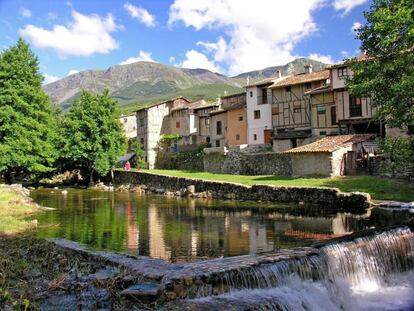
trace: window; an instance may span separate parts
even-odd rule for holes
[[[260,119],[261,118],[260,111],[261,110],[255,110],[254,113],[254,119]]]
[[[253,138],[256,142],[257,138],[257,134],[254,134],[253,137]]]
[[[249,93],[251,98],[252,96],[253,98],[253,92],[251,90]]]
[[[176,122],[176,128],[180,128],[180,122]]]
[[[128,119],[126,118],[124,118],[124,123],[127,123]]]
[[[358,117],[362,116],[362,110],[361,99],[354,96],[350,94],[349,97],[349,109],[350,117]]]
[[[239,121],[243,121],[243,115],[239,115],[238,119]]]
[[[337,107],[333,106],[329,109],[331,109],[331,123],[332,125],[336,125],[337,124],[336,115],[336,108]]]
[[[136,127],[134,125],[132,129],[134,132],[136,129]]]
[[[318,115],[325,114],[326,112],[326,107],[322,105],[318,105],[317,108],[317,113]]]
[[[320,134],[321,136],[326,135],[326,131],[320,131]]]
[[[312,85],[311,83],[306,83],[305,86],[306,89],[310,89]]]
[[[208,125],[210,124],[210,119],[209,118],[205,118],[205,125],[209,126]]]
[[[217,121],[216,126],[216,133],[217,135],[221,135],[222,133],[222,121]]]
[[[301,104],[300,103],[298,104],[294,104],[293,111],[294,109],[294,113],[300,113],[301,111]]]
[[[220,147],[220,140],[216,140],[215,142],[215,146],[218,147]]]
[[[240,135],[238,134],[236,134],[236,140],[239,141],[240,139]]]
[[[145,123],[144,125],[145,121],[144,123],[144,118],[140,118],[142,119],[139,119],[140,127],[144,127]]]
[[[407,128],[407,134],[410,135],[414,135],[414,125],[408,125]]]
[[[285,89],[286,92],[291,92],[291,86],[286,86]]]
[[[144,146],[144,138],[141,138],[140,141],[141,148],[142,147]]]
[[[262,104],[267,104],[267,89],[262,89]]]
[[[279,107],[273,107],[272,110],[272,115],[278,115],[279,113]]]
[[[348,76],[347,67],[340,67],[342,68],[338,68],[337,70],[338,74],[338,77],[344,77]]]

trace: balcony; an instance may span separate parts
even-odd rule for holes
[[[257,105],[262,105],[270,103],[270,101],[269,101],[267,96],[257,96]]]

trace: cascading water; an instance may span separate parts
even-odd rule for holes
[[[318,254],[296,259],[289,259],[270,264],[261,265],[247,270],[227,273],[220,277],[221,290],[222,294],[190,300],[186,303],[191,309],[204,310],[319,310],[414,310],[414,273],[413,269],[414,257],[414,234],[407,228],[398,228],[348,241],[328,244],[320,248]],[[210,288],[205,287],[198,294],[203,297],[211,293]]]

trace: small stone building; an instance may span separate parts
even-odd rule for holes
[[[292,176],[319,176],[330,177],[355,174],[358,166],[358,161],[364,160],[363,142],[372,141],[375,136],[371,134],[367,135],[362,134],[360,135],[350,135],[328,136],[322,138],[312,143],[288,150],[283,153],[291,154],[292,168]]]

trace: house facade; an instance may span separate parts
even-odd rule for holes
[[[141,145],[145,152],[145,161],[147,164],[147,168],[153,169],[155,164],[156,156],[160,141],[163,134],[169,134],[170,130],[170,123],[166,121],[166,116],[168,116],[173,109],[187,105],[189,105],[190,101],[184,97],[179,97],[155,104],[149,107],[140,109],[136,112],[137,128],[137,140]]]
[[[217,109],[219,110],[212,111],[210,114],[210,135],[211,139],[210,143],[212,147],[221,147],[226,146],[227,142],[226,142],[227,120],[227,110],[221,109]]]
[[[312,66],[307,66],[304,73],[290,76],[273,82],[269,87],[271,98],[271,117],[273,133],[273,150],[276,152],[282,152],[302,145],[310,142],[312,137],[311,102],[310,98],[307,92],[320,87],[326,85],[329,77],[329,70],[324,70],[316,72],[312,72]]]
[[[223,109],[227,111],[227,129],[225,133],[225,142],[226,146],[241,145],[247,144],[247,132],[248,124],[247,120],[246,97],[246,92],[242,93],[221,97],[221,105]]]

